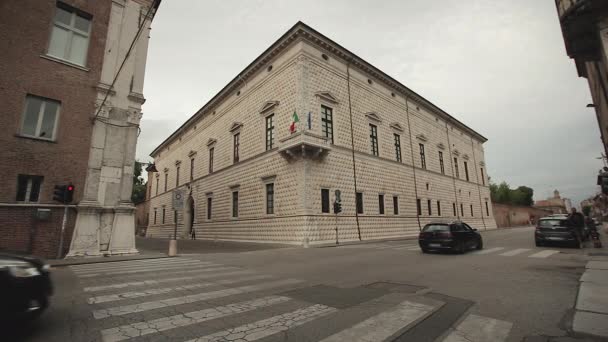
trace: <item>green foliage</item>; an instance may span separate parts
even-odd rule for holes
[[[582,209],[583,214],[586,216],[590,216],[591,210],[591,206],[584,206]]]
[[[511,189],[509,185],[505,182],[503,182],[498,185],[494,183],[490,183],[490,189],[492,201],[496,203],[508,204],[524,206],[531,206],[533,203],[533,189],[529,187],[525,186],[520,186],[515,189]]]
[[[146,184],[141,176],[143,171],[142,168],[143,163],[135,161],[134,168],[133,180],[132,199],[131,197],[132,202],[136,204],[144,201],[146,196]]]

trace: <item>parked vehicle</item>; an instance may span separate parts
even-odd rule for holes
[[[49,272],[49,265],[42,260],[32,257],[7,254],[0,254],[0,304],[0,322],[6,323],[10,319],[30,319],[35,317],[42,313],[49,305],[49,299],[53,290]]]
[[[479,250],[483,248],[483,239],[476,229],[472,228],[464,222],[457,221],[451,222],[433,222],[426,225],[419,234],[419,245],[423,253],[433,250],[438,251],[454,251],[459,253],[463,253],[471,249],[477,249]]]
[[[577,232],[576,228],[572,226],[567,218],[555,217],[546,217],[540,219],[535,230],[535,240],[536,246],[543,246],[552,243],[565,243],[574,246],[578,248],[582,248],[582,236]]]

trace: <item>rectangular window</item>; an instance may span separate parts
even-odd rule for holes
[[[194,178],[194,164],[195,160],[196,159],[192,158],[189,160],[191,161],[190,166],[190,180],[191,182]]]
[[[322,135],[327,138],[329,142],[334,143],[333,132],[333,109],[329,107],[321,105],[321,115],[322,131]]]
[[[490,214],[489,216],[489,210],[488,203],[486,200],[485,204],[486,214],[489,218]]]
[[[162,211],[162,224],[165,224],[166,214],[166,208],[163,208]]]
[[[453,203],[453,216],[456,217],[457,215],[456,203]]]
[[[475,216],[474,215],[473,209],[473,205],[471,203],[470,207],[471,217]]]
[[[176,168],[176,188],[179,187],[180,170],[181,168],[182,167],[178,166]]]
[[[378,198],[379,198],[379,214],[383,215],[385,214],[384,199],[384,195],[380,194]]]
[[[419,145],[420,151],[421,164],[421,168],[426,169],[425,151],[425,147],[424,144],[420,143]]]
[[[357,213],[359,214],[363,214],[364,210],[363,203],[363,193],[359,192],[357,192],[356,195],[356,205]]]
[[[402,162],[402,158],[400,140],[400,135],[396,134],[394,134],[395,150],[396,155],[396,159],[398,162]]]
[[[439,151],[439,156],[440,170],[442,174],[445,174],[444,164],[443,155],[442,151]]]
[[[484,170],[483,168],[480,168],[481,174],[482,185],[485,185],[485,181]]]
[[[393,196],[393,207],[394,215],[398,215],[399,213],[399,207],[398,200],[398,196]]]
[[[375,156],[379,156],[378,144],[377,127],[376,125],[370,124],[370,132],[371,150],[373,155]]]
[[[209,150],[209,173],[213,173],[213,169],[214,155],[214,147],[211,147]]]
[[[321,189],[322,209],[322,213],[329,213],[330,211],[330,204],[329,193],[329,189]]]
[[[420,216],[422,215],[421,200],[419,199],[416,200],[417,210],[417,215]]]
[[[31,95],[26,95],[26,104],[22,121],[21,135],[46,140],[55,140],[60,106],[60,102],[52,100]]]
[[[164,191],[165,192],[167,192],[168,186],[168,173],[165,173],[164,176],[165,176]]]
[[[154,212],[153,224],[156,225],[157,223],[157,210],[155,207]]]
[[[267,116],[265,120],[266,120],[266,126],[265,130],[266,134],[266,151],[270,150],[273,148],[274,144],[274,114],[270,114],[272,115]]]
[[[427,204],[428,214],[430,216],[432,216],[432,211],[431,200],[429,200],[431,199],[427,200]]]
[[[156,180],[156,195],[158,195],[159,191],[159,177],[157,177]]]
[[[463,205],[461,202],[460,207],[460,212],[462,217],[464,217]]]
[[[469,181],[468,163],[465,160],[464,164],[465,176],[467,181]]]
[[[239,195],[238,191],[233,191],[232,194],[232,217],[238,217],[238,201]]]
[[[269,214],[274,214],[274,183],[270,183],[266,184],[266,213]]]
[[[58,1],[52,29],[48,51],[48,55],[80,65],[85,66],[86,62],[92,16],[62,3]]]
[[[212,216],[212,199],[213,198],[209,197],[207,199],[207,220],[211,220]]]
[[[28,175],[18,174],[18,183],[17,190],[16,201],[21,202],[38,202],[40,193],[41,184],[43,180],[43,176]]]
[[[439,200],[437,200],[437,215],[440,216],[441,216],[441,204]]]
[[[455,175],[456,178],[459,178],[459,174],[458,161],[457,157],[454,157],[454,161]]]
[[[234,148],[233,155],[233,159],[234,163],[237,163],[239,160],[239,156],[240,138],[240,133],[236,133],[233,137]]]

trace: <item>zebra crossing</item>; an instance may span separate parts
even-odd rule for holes
[[[441,308],[444,303],[427,299],[415,298],[406,294],[386,293],[365,302],[344,306],[305,296],[307,290],[315,286],[300,279],[283,278],[238,267],[183,257],[127,261],[69,266],[82,286],[82,293],[91,312],[91,319],[101,326],[97,339],[106,342],[156,340],[211,342],[273,340],[300,340],[329,342],[340,341],[390,341],[418,322],[428,317]],[[485,336],[499,342],[505,340],[510,329],[510,323],[496,324],[498,331],[487,330]]]
[[[504,257],[513,257],[515,256],[539,259],[548,258],[561,252],[558,250],[549,250],[543,249],[543,250],[528,248],[517,248],[509,249],[505,247],[494,247],[468,253],[471,255],[486,255],[495,254]],[[409,252],[421,252],[420,247],[416,244],[407,244],[381,243],[374,243],[370,244],[362,244],[338,246],[338,248],[345,249],[355,249],[378,250],[391,250]]]

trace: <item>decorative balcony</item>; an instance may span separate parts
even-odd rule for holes
[[[286,158],[292,159],[300,157],[305,158],[321,158],[331,150],[331,145],[326,137],[320,136],[310,132],[311,131],[301,131],[292,134],[288,137],[280,140],[279,151]]]

